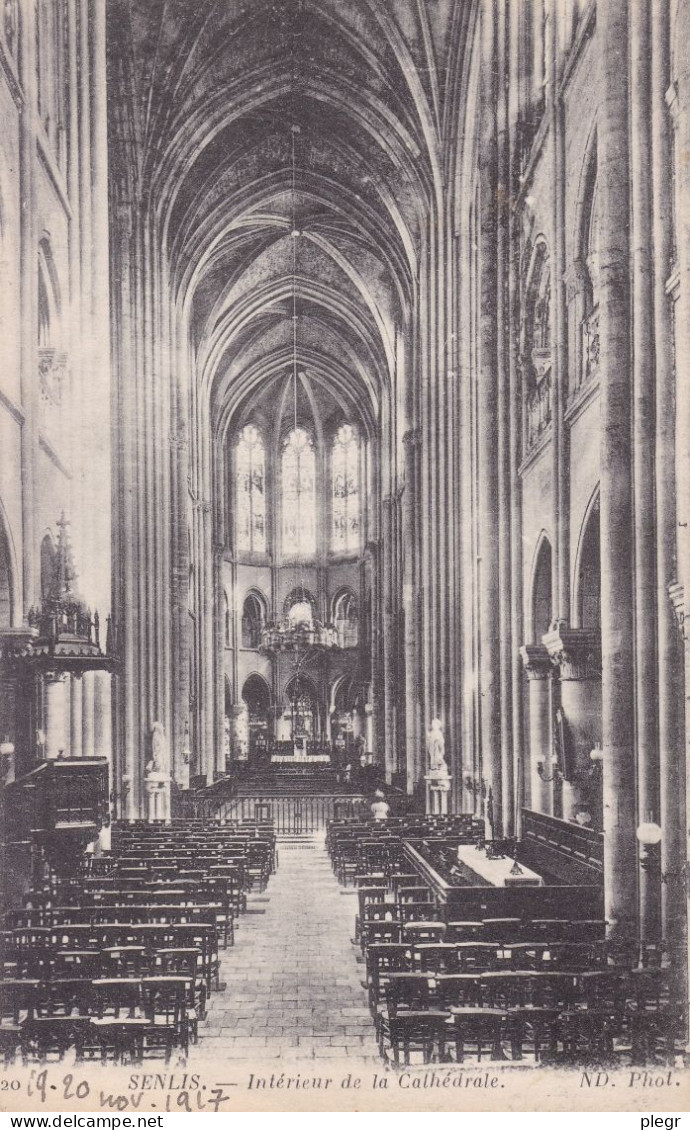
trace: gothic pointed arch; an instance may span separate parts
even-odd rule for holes
[[[574,592],[574,605],[575,626],[600,632],[601,628],[601,560],[600,537],[600,496],[598,486],[590,500],[584,516],[579,536],[575,563]]]
[[[268,607],[266,598],[260,590],[253,588],[246,595],[243,602],[241,620],[242,647],[252,649],[258,649],[261,644],[261,634],[268,620],[267,611]]]
[[[359,610],[356,597],[351,588],[344,587],[335,594],[332,603],[331,619],[337,631],[340,647],[344,649],[357,647],[359,642]]]
[[[551,542],[547,534],[542,530],[535,552],[530,590],[531,597],[529,611],[529,635],[532,643],[539,644],[544,634],[549,631],[553,618],[552,577],[552,551]]]

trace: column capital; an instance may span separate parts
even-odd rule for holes
[[[527,676],[530,681],[542,681],[548,679],[552,672],[552,664],[550,656],[546,648],[541,644],[525,644],[519,650]]]
[[[412,428],[405,432],[402,438],[403,445],[406,447],[413,448],[418,446],[420,442],[420,434],[419,430],[415,428]]]
[[[66,683],[69,677],[67,672],[56,670],[48,670],[43,673],[44,680],[47,686]]]
[[[559,668],[561,681],[579,681],[592,680],[601,678],[601,644],[599,634],[591,629],[571,628],[563,624],[557,624],[541,638],[553,665]]]

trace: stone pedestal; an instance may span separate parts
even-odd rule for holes
[[[437,815],[448,815],[448,801],[451,785],[451,774],[444,775],[433,773],[425,774],[426,790],[426,810],[428,814]]]
[[[171,818],[170,809],[170,774],[153,770],[146,774],[144,783],[147,806],[147,819],[148,823],[161,822],[170,823]]]
[[[598,633],[585,629],[574,629],[560,626],[542,637],[545,648],[559,673],[561,706],[563,714],[563,743],[561,772],[563,776],[563,818],[574,822],[576,812],[585,809],[590,813],[594,827],[601,827],[601,783],[590,757],[591,750],[602,742],[601,645]]]

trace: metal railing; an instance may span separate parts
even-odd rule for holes
[[[365,797],[358,795],[332,795],[286,796],[263,792],[252,795],[219,800],[215,816],[218,821],[256,820],[272,821],[277,834],[307,834],[323,830],[332,819],[361,818],[368,814]]]

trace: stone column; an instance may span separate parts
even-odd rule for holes
[[[94,756],[103,757],[110,759],[111,753],[111,678],[109,674],[102,672],[97,672],[94,677]]]
[[[94,738],[94,671],[88,671],[83,675],[82,706],[82,754],[86,757],[93,757],[95,749]]]
[[[421,753],[421,710],[419,677],[418,612],[416,578],[415,537],[416,459],[419,436],[417,431],[413,429],[405,433],[403,439],[405,454],[405,486],[403,500],[403,535],[405,543],[405,572],[403,580],[403,603],[405,614],[405,717],[407,790],[410,795],[415,785]]]
[[[631,27],[631,171],[633,299],[634,489],[635,585],[635,665],[638,822],[659,821],[659,756],[658,751],[655,575],[656,540],[654,420],[655,405],[654,384],[650,379],[654,364],[652,217],[651,210],[652,167],[649,157],[651,149],[650,62],[651,0],[637,0]],[[642,941],[658,941],[660,933],[660,882],[657,868],[642,867],[639,873],[640,928]]]
[[[598,127],[599,240],[600,270],[600,415],[602,614],[602,695],[605,861],[604,865],[605,913],[610,937],[630,940],[636,935],[637,869],[634,730],[633,617],[631,471],[631,393],[629,245],[630,188],[628,114],[628,0],[609,0],[597,10],[597,44],[601,76]]]
[[[96,672],[94,682],[94,754],[98,757],[105,757],[108,761],[109,783],[109,792],[113,793],[114,787],[112,748],[112,725],[111,676],[104,672]],[[100,830],[98,842],[100,851],[110,850],[111,844],[111,828],[109,822]]]
[[[600,825],[600,800],[598,794],[599,786],[594,765],[590,758],[590,752],[601,740],[602,710],[601,663],[598,633],[585,629],[571,629],[561,626],[541,637],[553,664],[559,668],[561,706],[564,717],[564,733],[565,743],[563,773],[563,818],[572,822],[576,806],[584,806],[590,813],[594,825]]]
[[[83,681],[81,676],[70,675],[70,743],[69,748],[71,757],[82,757],[82,701]]]
[[[549,653],[543,645],[525,645],[519,650],[528,680],[529,738],[529,783],[530,791],[529,806],[533,811],[553,815],[552,774],[551,759],[552,749],[551,700],[551,685],[552,665]],[[538,769],[541,764],[542,770],[541,776]]]
[[[68,683],[66,674],[50,673],[45,676],[45,705],[46,711],[45,734],[45,756],[47,760],[56,759],[61,751],[68,751],[68,720],[67,697]]]
[[[510,333],[508,283],[507,273],[510,247],[510,154],[508,140],[507,40],[509,3],[505,0],[499,0],[496,10],[496,48],[498,80],[496,94],[496,174],[497,178],[496,215],[496,266],[497,422],[498,571],[502,581],[498,588],[498,613],[501,626],[499,649],[499,695],[502,819],[503,835],[514,835],[515,819],[514,782],[513,686],[512,670],[518,641],[512,638],[512,609],[511,474],[510,354],[509,349]]]
[[[36,102],[36,61],[34,56],[36,41],[35,26],[36,4],[22,5],[22,24],[20,40],[22,81],[24,101],[21,114],[20,137],[20,172],[21,194],[20,225],[20,307],[21,311],[20,352],[21,399],[24,416],[21,437],[22,575],[24,614],[36,603],[38,568],[35,523],[35,499],[34,495],[35,461],[38,453],[37,292],[37,257],[38,251],[35,174],[37,149],[35,134]]]
[[[393,499],[387,498],[382,502],[383,520],[383,542],[381,560],[383,575],[382,593],[383,597],[383,678],[385,713],[384,730],[386,779],[390,782],[392,776],[397,770],[395,723],[395,677],[394,672],[395,656],[394,652],[395,642],[393,605],[394,597],[392,578],[394,548],[392,534]],[[371,752],[371,745],[368,737],[367,748]]]
[[[494,4],[489,2],[481,4],[481,57],[479,167],[480,193],[479,265],[480,277],[478,414],[477,429],[479,580],[478,602],[480,651],[479,661],[480,683],[482,776],[492,803],[494,836],[501,837],[503,825],[502,800],[502,759],[500,703],[500,648],[499,585],[497,427],[498,403],[497,372],[497,235],[496,212],[497,187],[496,90],[496,34]]]
[[[671,166],[672,128],[665,100],[670,61],[669,8],[666,4],[652,6],[651,71],[654,280],[654,331],[656,383],[656,450],[655,483],[657,512],[656,589],[659,736],[660,824],[662,829],[661,868],[667,879],[662,886],[662,936],[668,947],[663,959],[684,967],[685,923],[678,909],[686,893],[678,862],[684,857],[685,776],[679,755],[683,740],[683,666],[682,647],[667,589],[675,574],[676,519],[675,432],[675,387],[673,359],[673,322],[670,297],[665,291],[672,254],[672,183],[667,171]]]
[[[686,803],[682,806],[684,826],[681,834],[686,846],[680,854],[670,859],[671,869],[676,873],[671,882],[684,891],[686,914],[690,914],[687,900],[690,889],[687,879],[690,869],[690,834],[687,798],[690,793],[690,631],[687,608],[690,591],[690,439],[688,422],[690,418],[690,160],[690,54],[687,49],[690,32],[690,1],[681,0],[676,18],[675,35],[672,54],[675,66],[675,83],[668,92],[668,100],[674,123],[676,186],[676,216],[677,250],[680,284],[675,316],[676,402],[676,518],[678,563],[677,584],[672,587],[671,594],[681,624],[684,647],[685,709],[685,783]],[[682,967],[688,968],[688,953],[681,959]],[[686,944],[690,943],[690,930],[686,930]]]
[[[557,619],[568,623],[570,619],[569,433],[564,421],[568,380],[567,317],[565,282],[565,188],[566,184],[565,135],[562,101],[559,92],[561,70],[558,33],[559,3],[550,6],[547,24],[547,79],[546,94],[550,128],[552,196],[551,233],[551,272],[553,345],[552,350],[552,459],[553,523],[554,537],[552,547],[553,580],[552,585],[554,613]]]
[[[508,208],[508,328],[510,412],[511,546],[511,616],[513,653],[511,657],[512,691],[512,723],[515,805],[515,834],[519,839],[522,829],[522,810],[529,802],[529,768],[525,763],[524,675],[522,658],[517,648],[518,641],[523,638],[524,625],[522,552],[522,483],[519,471],[522,454],[521,444],[522,424],[522,384],[519,366],[519,346],[521,271],[520,236],[521,218],[516,209]],[[525,7],[508,4],[509,36],[509,130],[510,160],[508,196],[511,201],[517,198],[520,188],[521,137],[521,98],[524,93],[520,70],[524,55]]]

